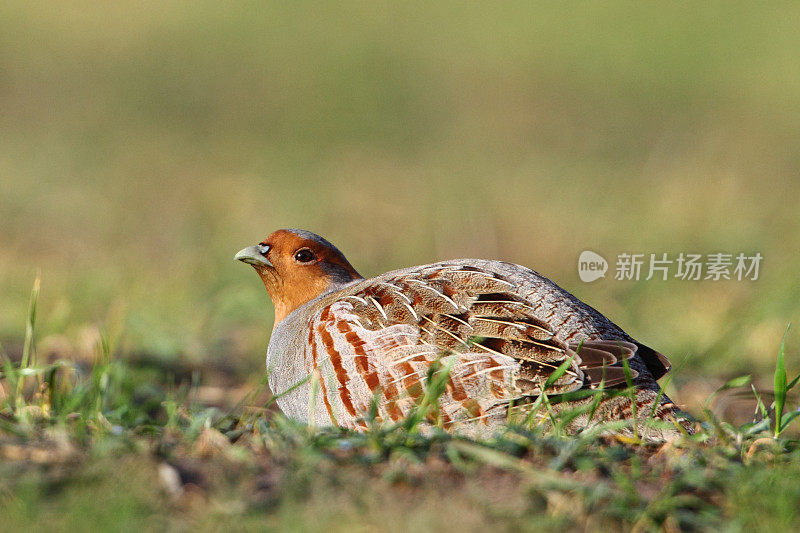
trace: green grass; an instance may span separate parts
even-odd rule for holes
[[[379,7],[355,2],[332,5],[150,1],[104,7],[79,1],[51,5],[11,0],[0,5],[0,242],[1,450],[21,459],[0,461],[0,498],[6,527],[180,529],[222,529],[234,520],[244,528],[307,529],[323,525],[468,530],[483,524],[509,529],[653,528],[680,525],[741,530],[797,527],[797,456],[796,341],[781,338],[787,324],[800,322],[800,223],[793,200],[800,195],[800,45],[795,4],[708,3],[701,6],[605,4],[568,6],[510,2],[500,6],[413,2]],[[273,311],[257,278],[231,255],[280,227],[305,227],[335,242],[363,275],[454,257],[499,258],[533,267],[603,312],[637,339],[668,355],[675,364],[666,392],[703,421],[703,430],[660,455],[643,446],[586,436],[577,440],[526,430],[491,443],[467,443],[442,436],[404,438],[407,427],[389,435],[311,432],[264,410],[261,377]],[[577,257],[588,248],[613,261],[618,253],[758,253],[764,256],[760,278],[752,282],[613,281],[613,275],[587,285],[576,276]],[[211,480],[164,498],[157,479],[163,461]],[[221,456],[201,460],[195,448],[215,430],[232,442]],[[549,492],[533,472],[561,487]],[[263,425],[236,425],[259,414]],[[440,487],[453,495],[442,509]]]
[[[258,389],[226,411],[205,405],[197,398],[201,380],[172,385],[115,357],[106,341],[99,345],[96,363],[82,370],[66,359],[42,365],[34,358],[38,278],[31,295],[25,341],[29,356],[15,363],[4,353],[0,383],[0,510],[9,531],[33,528],[94,531],[178,528],[218,529],[234,520],[244,530],[287,530],[371,528],[441,530],[475,529],[498,523],[511,530],[700,529],[786,530],[800,525],[799,447],[796,402],[787,402],[787,394],[799,379],[786,380],[784,338],[776,362],[774,404],[760,409],[752,421],[738,426],[706,408],[699,418],[694,435],[686,433],[665,445],[639,440],[636,423],[632,437],[610,436],[606,431],[623,427],[618,423],[603,423],[570,436],[560,431],[578,412],[550,412],[547,425],[536,416],[515,422],[494,437],[477,441],[448,434],[437,427],[435,413],[450,369],[445,364],[431,369],[418,407],[403,422],[381,425],[367,412],[368,429],[360,433],[342,429],[309,427],[288,419],[257,398]],[[731,379],[716,394],[749,386],[750,378]],[[550,396],[542,394],[533,409],[549,409]]]

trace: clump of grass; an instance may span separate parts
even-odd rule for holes
[[[53,427],[69,431],[70,435],[81,443],[110,434],[118,435],[124,431],[143,433],[151,432],[156,428],[169,426],[173,413],[169,409],[176,402],[170,398],[179,393],[184,399],[187,392],[163,390],[148,384],[145,376],[139,374],[123,361],[115,358],[106,335],[101,332],[94,361],[87,369],[67,359],[59,359],[51,363],[38,362],[35,339],[36,314],[41,278],[37,276],[32,290],[26,323],[26,330],[23,350],[19,361],[12,361],[11,357],[0,348],[0,391],[14,391],[0,398],[0,430],[21,437],[35,437],[44,429]]]
[[[774,376],[775,398],[773,405],[774,411],[774,436],[777,438],[788,428],[792,421],[800,415],[800,408],[785,414],[784,411],[786,402],[787,394],[797,384],[800,379],[800,375],[796,376],[791,382],[787,383],[787,375],[785,363],[785,352],[786,338],[789,329],[788,326],[782,340],[778,354]]]

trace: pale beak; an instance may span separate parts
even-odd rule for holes
[[[250,246],[239,251],[234,257],[234,259],[256,266],[260,266],[273,267],[272,263],[262,254],[258,246]]]

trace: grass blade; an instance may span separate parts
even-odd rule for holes
[[[543,386],[543,390],[547,389],[560,378],[565,374],[567,370],[572,364],[574,360],[577,355],[577,349],[576,353],[566,360],[560,365],[556,369],[548,378],[545,382]]]
[[[33,363],[34,353],[33,345],[35,321],[36,321],[36,312],[41,280],[41,271],[37,273],[31,293],[26,323],[26,329],[22,357],[20,363],[20,369],[25,369]],[[25,379],[20,377],[17,383],[16,398],[16,408],[19,409],[22,405],[22,396]]]
[[[791,424],[791,422],[795,419],[800,415],[800,410],[796,410],[788,413],[782,417],[782,422],[781,433]]]
[[[787,392],[791,390],[797,385],[798,381],[800,381],[800,375],[798,375],[788,384],[786,388]]]
[[[636,394],[633,382],[633,376],[628,359],[623,359],[623,369],[627,385],[627,392],[630,400],[631,408],[631,415],[633,427],[634,438],[639,441],[639,425],[637,409]]]
[[[785,347],[786,339],[790,326],[787,327],[783,337],[778,354],[774,377],[774,384],[775,424],[774,435],[777,439],[782,429],[782,417],[788,388],[785,361]]]

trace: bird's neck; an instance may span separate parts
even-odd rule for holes
[[[273,302],[275,310],[275,317],[273,329],[290,314],[298,308],[322,295],[339,289],[358,279],[364,279],[359,276],[348,279],[333,279],[326,277],[317,277],[301,280],[279,280],[273,276],[261,274],[261,278]]]

